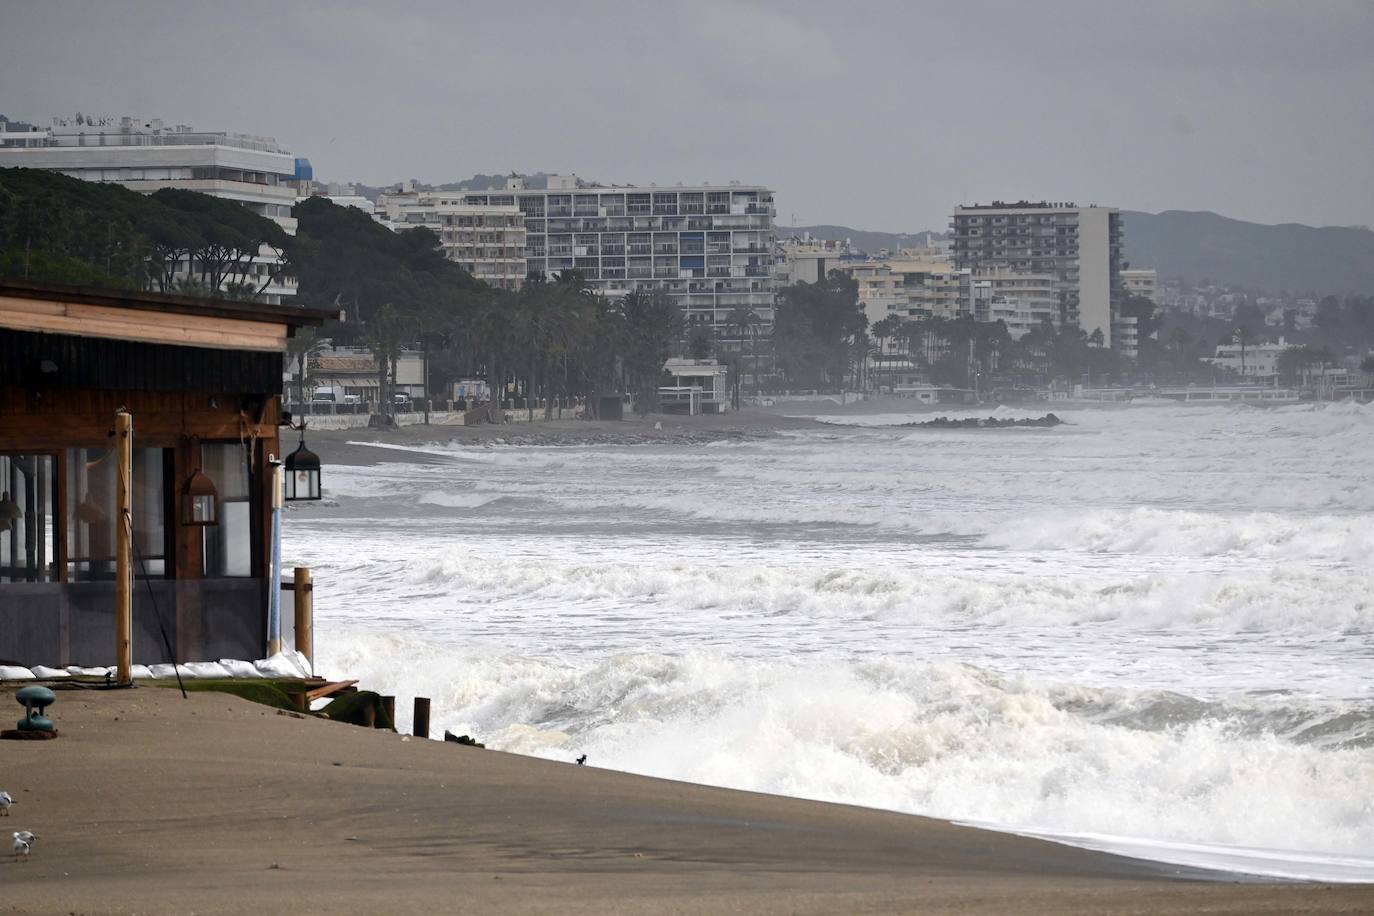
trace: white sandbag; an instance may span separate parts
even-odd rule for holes
[[[104,677],[106,673],[115,670],[104,667],[84,667],[72,665],[66,669],[72,676],[100,677]]]
[[[191,662],[183,665],[183,670],[188,671],[193,678],[200,678],[220,679],[233,677],[231,673],[222,665],[216,662]]]
[[[169,663],[161,663],[150,666],[152,677],[160,679],[175,679],[177,675],[177,668]],[[180,673],[183,679],[193,677],[187,666],[183,665],[180,668]]]
[[[66,670],[39,665],[34,667],[32,671],[36,678],[45,679],[52,679],[69,678],[70,674]]]
[[[306,677],[307,673],[292,656],[281,652],[266,659],[255,661],[255,666],[262,675],[269,677],[298,678]]]
[[[131,666],[131,677],[135,679],[153,679],[155,676],[150,668],[144,665],[135,664]]]
[[[16,666],[0,665],[0,680],[22,680],[33,679],[35,675],[27,668]]]
[[[309,659],[302,653],[294,650],[291,654],[295,660],[297,665],[304,674],[308,676],[313,673],[313,667]]]
[[[252,662],[233,659],[221,659],[218,664],[226,670],[229,676],[237,678],[259,678],[263,676]]]

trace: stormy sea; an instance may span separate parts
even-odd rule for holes
[[[824,416],[815,427],[711,444],[552,446],[426,445],[375,467],[326,466],[327,505],[290,513],[285,558],[315,568],[318,666],[399,698],[404,729],[410,696],[433,698],[433,731],[471,734],[491,748],[682,780],[929,815],[1168,861],[1282,876],[1374,881],[1374,473],[1374,408],[1342,404],[1266,408],[1137,403],[1125,408],[1065,410],[1060,428],[940,429],[902,427],[913,415]],[[1042,412],[998,409],[1002,418],[1039,417]]]

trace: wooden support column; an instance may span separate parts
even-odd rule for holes
[[[414,702],[413,725],[412,731],[415,737],[425,738],[429,737],[431,702],[430,698],[422,697],[415,697]]]
[[[133,594],[132,545],[132,417],[127,411],[121,410],[116,413],[117,487],[116,578],[116,656],[117,682],[122,685],[132,685],[132,602]]]
[[[313,586],[310,567],[295,567],[293,585],[295,649],[310,661],[312,675],[314,658],[313,645]]]

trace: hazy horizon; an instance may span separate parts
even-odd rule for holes
[[[981,3],[929,7],[710,2],[661,8],[609,3],[584,4],[573,17],[544,2],[489,8],[420,3],[385,12],[360,3],[237,4],[229,9],[146,0],[102,7],[61,1],[34,6],[9,4],[0,15],[0,114],[41,124],[64,114],[139,115],[208,129],[269,135],[312,163],[320,180],[385,185],[408,178],[439,184],[481,173],[557,171],[607,183],[760,183],[777,191],[779,226],[831,224],[891,233],[943,228],[955,204],[996,199],[1072,200],[1144,211],[1207,210],[1250,222],[1346,226],[1374,224],[1374,170],[1367,153],[1373,139],[1374,5],[1346,1],[1282,7],[1241,3]]]

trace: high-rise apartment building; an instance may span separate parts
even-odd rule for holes
[[[512,177],[503,191],[465,192],[461,197],[466,206],[517,207],[525,229],[525,272],[550,277],[564,270],[579,269],[592,289],[615,298],[636,289],[662,290],[680,305],[689,321],[713,327],[718,338],[727,341],[740,337],[728,319],[738,306],[749,307],[765,330],[773,324],[775,216],[772,192],[764,187],[738,184],[692,187],[637,187],[586,185],[572,176],[549,176],[547,189],[528,189],[522,179]]]
[[[1119,346],[1113,334],[1121,290],[1120,280],[1122,232],[1120,212],[1115,208],[1079,207],[1071,203],[1023,202],[956,207],[952,221],[954,265],[972,270],[1000,268],[1054,276],[1061,322],[1081,329],[1091,337],[1098,332],[1104,345]]]
[[[296,222],[291,213],[297,193],[292,183],[309,172],[309,162],[295,157],[270,138],[225,132],[202,132],[185,125],[168,126],[156,119],[75,116],[71,118],[53,118],[51,127],[9,132],[0,123],[0,167],[22,167],[55,171],[83,180],[113,182],[146,194],[164,188],[183,188],[236,202],[276,222],[289,234],[295,234]],[[275,251],[265,248],[254,261],[254,273],[268,283],[262,298],[273,304],[296,294],[296,278],[280,271],[281,262]]]
[[[521,212],[514,204],[475,204],[464,201],[464,192],[433,190],[417,190],[408,183],[394,191],[383,193],[377,199],[374,217],[396,231],[420,227],[428,228],[438,236],[446,257],[457,263],[474,277],[490,285],[508,289],[517,289],[526,275],[526,228]]]

